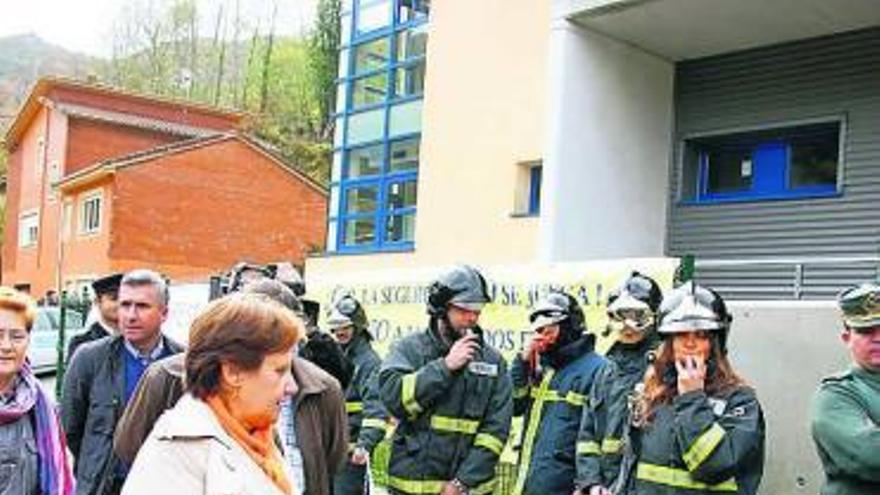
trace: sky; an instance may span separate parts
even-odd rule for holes
[[[137,2],[145,5],[151,3],[158,5],[169,4],[173,0],[0,0],[0,37],[33,32],[45,40],[70,50],[96,56],[107,57],[111,55],[113,43],[112,38],[113,24],[123,13],[123,6]],[[244,17],[252,19],[262,19],[261,25],[268,25],[273,3],[278,4],[277,30],[279,34],[290,35],[303,34],[311,24],[314,17],[316,0],[239,0]],[[213,21],[221,3],[230,12],[235,8],[236,0],[197,0],[202,35],[210,36],[213,31]]]

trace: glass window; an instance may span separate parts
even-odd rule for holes
[[[378,3],[359,7],[357,18],[357,33],[358,35],[379,29],[388,26],[390,22],[391,2],[386,0]]]
[[[531,215],[536,215],[540,213],[540,204],[542,175],[542,165],[539,164],[532,167],[529,172],[529,198],[528,213]]]
[[[424,74],[425,66],[423,62],[415,65],[400,67],[395,70],[395,97],[403,97],[419,95],[423,93],[424,81]]]
[[[838,171],[839,149],[839,126],[835,124],[825,124],[805,129],[802,134],[791,140],[790,147],[790,158],[789,187],[795,188],[817,186],[836,186]]]
[[[681,178],[687,200],[687,191],[695,191],[692,197],[698,200],[723,201],[733,199],[753,199],[799,197],[835,192],[838,180],[841,121],[769,128],[696,138],[685,141],[682,157],[685,168]]]
[[[370,244],[376,241],[376,223],[374,217],[357,218],[350,219],[345,222],[344,237],[344,244],[348,246],[354,246],[364,244]]]
[[[383,103],[386,97],[388,77],[386,72],[373,75],[358,79],[354,81],[353,85],[352,108],[357,108],[372,104]]]
[[[378,203],[378,186],[351,187],[346,190],[346,214],[363,213],[367,213],[375,211]]]
[[[391,108],[389,119],[389,134],[393,136],[397,135],[418,133],[421,129],[422,100],[417,100],[397,105]]]
[[[411,58],[420,57],[425,55],[428,36],[426,26],[424,25],[416,28],[406,30],[398,33],[397,44],[397,61],[401,62]]]
[[[392,142],[390,146],[390,152],[389,171],[393,172],[418,169],[419,160],[420,138],[416,137],[399,141]]]
[[[412,242],[414,238],[415,222],[415,213],[408,213],[400,215],[391,215],[386,218],[385,237],[385,242]]]
[[[385,111],[384,107],[379,109],[358,113],[350,116],[348,120],[349,129],[348,134],[348,145],[352,146],[357,144],[382,138],[384,129]]]
[[[430,11],[430,0],[400,0],[400,13],[399,17],[401,22],[406,22],[427,17]]]
[[[27,247],[35,245],[38,241],[39,227],[39,218],[36,212],[22,214],[19,219],[19,247]]]
[[[379,39],[359,45],[354,48],[354,73],[357,74],[384,68],[389,64],[390,48],[389,38],[384,37]]]
[[[384,146],[379,144],[363,148],[354,149],[349,152],[348,172],[347,177],[351,178],[381,174],[382,166],[383,150]]]
[[[81,233],[86,234],[94,233],[100,230],[101,220],[101,195],[95,195],[83,199],[81,207],[81,215],[79,224]]]
[[[415,180],[402,182],[394,182],[389,184],[387,194],[387,210],[395,210],[416,206],[417,184]]]
[[[742,149],[719,149],[706,154],[708,173],[706,192],[711,193],[721,193],[744,190],[751,187],[753,165],[750,151]]]

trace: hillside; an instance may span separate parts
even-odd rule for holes
[[[26,92],[39,77],[45,75],[56,75],[76,77],[85,77],[99,61],[91,57],[68,51],[63,48],[46,42],[34,34],[0,37],[0,128],[5,128],[9,120],[13,116]]]

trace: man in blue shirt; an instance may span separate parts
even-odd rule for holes
[[[181,346],[161,334],[161,326],[167,316],[168,291],[167,284],[161,275],[150,270],[134,270],[123,277],[120,285],[118,314],[119,334],[82,345],[73,357],[68,372],[65,376],[62,403],[62,421],[75,462],[78,495],[115,494],[121,489],[126,469],[112,454],[112,438],[114,428],[144,371],[151,362],[183,351]]]

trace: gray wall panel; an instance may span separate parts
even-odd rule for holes
[[[675,146],[670,183],[670,205],[666,250],[670,256],[693,254],[699,259],[877,256],[880,243],[880,27],[865,30],[683,62],[676,66]],[[840,195],[831,197],[693,205],[680,202],[681,150],[683,139],[695,135],[827,117],[843,117],[845,129]],[[738,298],[767,298],[778,293],[791,294],[793,267],[704,267],[697,269],[697,278],[705,283],[729,288],[728,295]],[[802,298],[829,298],[842,286],[877,274],[875,265],[840,263],[804,268]]]

